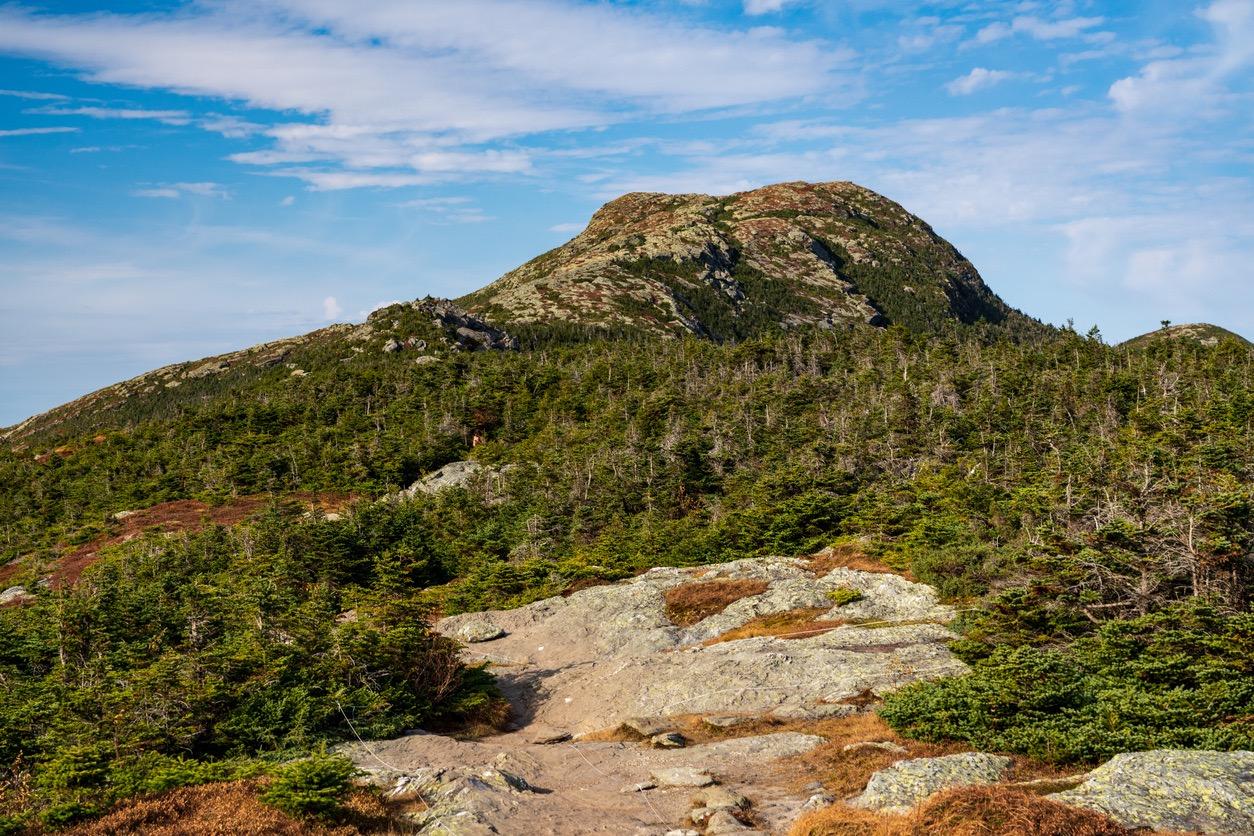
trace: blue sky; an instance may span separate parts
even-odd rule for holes
[[[0,426],[149,368],[353,319],[391,300],[463,294],[573,235],[602,201],[630,190],[728,192],[785,180],[853,180],[880,191],[925,218],[974,262],[990,285],[1011,303],[1047,321],[1099,326],[1111,342],[1171,321],[1208,320],[1254,337],[1254,0],[1041,3],[993,0],[909,4],[876,0],[651,0],[582,3],[569,0],[233,0],[0,3]]]

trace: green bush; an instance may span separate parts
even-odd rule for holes
[[[351,761],[344,757],[320,752],[279,767],[271,783],[261,793],[261,800],[291,815],[330,818],[340,811],[341,803],[350,788],[352,778],[356,771]]]
[[[826,596],[838,607],[861,600],[864,596],[861,592],[855,589],[844,587],[839,587],[829,591]]]
[[[1254,746],[1254,674],[1254,614],[1222,615],[1201,601],[1177,604],[1159,613],[1106,623],[1094,636],[1080,639],[1067,648],[1001,647],[977,662],[966,676],[909,686],[887,697],[879,713],[893,728],[906,735],[928,741],[963,740],[981,749],[1024,753],[1049,762],[1093,761],[1124,751],[1166,748],[1248,749]]]

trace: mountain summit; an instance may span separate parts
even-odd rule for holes
[[[656,332],[689,332],[719,340],[746,337],[771,327],[816,324],[830,326],[899,324],[918,330],[935,330],[949,323],[1029,322],[988,289],[972,264],[922,220],[881,195],[850,182],[810,183],[788,182],[721,197],[696,194],[631,193],[611,201],[596,212],[585,230],[567,243],[532,260],[459,301],[473,313],[500,324],[563,322],[606,328],[640,328]]]

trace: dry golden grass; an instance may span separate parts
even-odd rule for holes
[[[846,543],[832,546],[806,558],[809,569],[819,578],[835,569],[844,568],[874,573],[889,574],[896,574],[912,581],[917,579],[907,570],[895,569],[880,561],[868,556],[855,544]]]
[[[875,813],[838,804],[806,815],[793,826],[789,836],[928,836],[932,834],[949,834],[953,836],[1122,836],[1135,832],[1098,813],[1076,809],[1026,792],[997,786],[959,788],[938,794],[910,813],[902,814]]]
[[[818,616],[826,612],[831,608],[805,608],[758,616],[738,627],[703,642],[703,647],[717,643],[761,636],[773,636],[783,638],[803,638],[820,634],[848,623],[840,620],[818,620]]]
[[[735,580],[727,579],[688,583],[668,589],[664,595],[667,615],[677,626],[691,626],[705,618],[723,611],[729,605],[740,599],[765,592],[770,584],[764,580],[742,579]]]
[[[404,826],[378,796],[365,791],[356,791],[347,799],[345,822],[334,824],[298,820],[264,804],[258,798],[258,782],[237,781],[177,789],[156,796],[124,802],[102,818],[62,831],[73,836],[224,836],[231,834],[250,836],[355,836],[361,834],[400,834],[413,832],[413,828]]]

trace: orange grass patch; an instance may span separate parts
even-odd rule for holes
[[[352,792],[345,805],[345,821],[336,825],[296,819],[262,803],[258,797],[259,783],[252,781],[237,781],[177,789],[156,796],[123,802],[102,818],[63,831],[74,836],[222,836],[226,834],[293,836],[357,836],[364,833],[398,833],[411,832],[399,826],[381,799],[366,791]]]
[[[816,577],[821,577],[838,568],[844,568],[867,572],[885,574],[896,574],[911,581],[917,580],[908,570],[895,569],[880,561],[867,555],[854,544],[843,544],[829,547],[804,559]]]
[[[758,616],[738,627],[704,641],[702,646],[708,646],[722,642],[762,636],[772,636],[784,638],[804,638],[822,633],[848,623],[841,620],[817,620],[818,616],[828,612],[830,608],[804,608]]]
[[[959,788],[938,794],[911,812],[904,814],[877,813],[837,804],[804,816],[790,829],[790,836],[926,836],[930,834],[949,834],[954,836],[1123,836],[1136,832],[1099,813],[1074,808],[1023,791],[997,786],[980,786]]]
[[[723,611],[726,607],[738,600],[765,592],[769,585],[766,580],[744,579],[726,579],[688,583],[670,588],[664,594],[667,615],[677,626],[692,626],[705,618]]]

